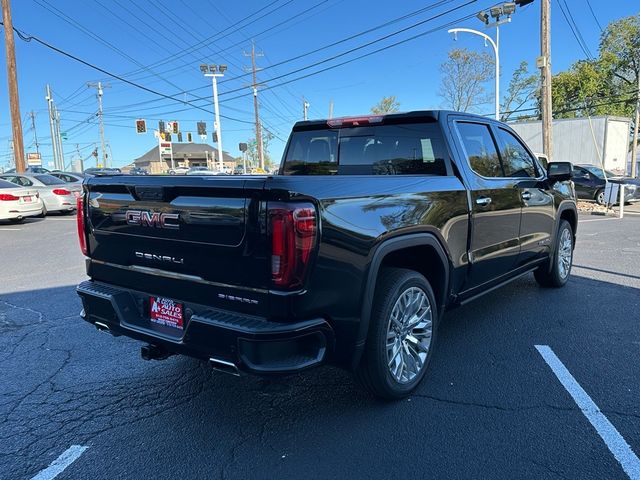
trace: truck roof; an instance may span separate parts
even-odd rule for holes
[[[490,117],[475,114],[450,110],[417,110],[413,111],[385,114],[370,114],[342,117],[337,117],[330,119],[316,119],[296,122],[293,127],[294,130],[303,130],[329,126],[338,128],[343,121],[347,121],[353,125],[353,121],[361,120],[364,121],[375,119],[372,123],[402,123],[413,120],[415,121],[426,120],[434,121],[439,119],[441,115],[453,114],[477,119],[485,121],[495,121]]]

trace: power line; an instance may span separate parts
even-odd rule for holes
[[[393,43],[342,62],[324,68],[274,85],[270,85],[263,87],[263,90],[273,89],[279,87],[307,78],[311,77],[367,57],[375,54],[428,35],[435,32],[449,27],[476,16],[476,12],[475,13],[456,19],[447,23],[400,41]],[[252,93],[246,93],[222,100],[221,102],[230,101],[250,95]],[[475,2],[477,0],[471,0],[469,3]],[[272,79],[266,80],[271,82]]]
[[[375,39],[332,56],[305,66],[293,70],[281,75],[268,79],[267,82],[271,82],[315,67],[329,62],[354,52],[360,50],[398,35],[412,29],[416,28],[441,17],[465,7],[473,3],[477,2],[477,0],[468,0],[467,2],[425,19],[418,22]],[[424,35],[424,33],[382,48],[375,51],[378,52],[393,47]],[[221,96],[244,90],[244,88],[237,88],[224,92]],[[472,14],[464,19],[474,16],[476,14]],[[350,62],[350,61],[339,64],[343,65]],[[201,97],[196,98],[201,100]]]
[[[591,13],[597,25],[601,32],[603,31],[603,29],[596,15],[595,14],[593,9],[589,0],[586,0],[586,2]]]
[[[59,48],[35,36],[25,34],[14,27],[13,29],[19,37],[21,39],[26,42],[34,41],[56,52],[74,60],[86,66],[118,80],[155,95],[176,102],[189,105],[200,110],[211,114],[211,111],[187,101],[154,90],[110,72]],[[251,124],[252,122],[221,115],[223,118],[241,123],[246,123]],[[0,25],[4,25],[1,21]]]
[[[572,24],[569,18],[570,14],[568,15],[563,6],[562,0],[557,0],[557,3],[560,8],[562,14],[570,29],[578,44],[588,59],[593,59],[592,55],[582,36],[577,28],[577,25]],[[565,3],[565,5],[568,10],[568,7]]]

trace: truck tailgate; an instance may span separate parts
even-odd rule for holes
[[[148,273],[170,278],[187,279],[204,284],[218,284],[263,289],[268,288],[270,276],[264,229],[264,213],[260,211],[260,200],[264,185],[264,178],[205,176],[163,176],[153,177],[116,176],[91,178],[87,183],[87,207],[89,238],[89,252],[92,262],[136,273],[129,278],[141,279],[140,274]],[[104,280],[118,284],[127,283],[127,274],[122,274],[120,282],[112,278]]]

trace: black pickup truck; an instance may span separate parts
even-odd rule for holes
[[[409,113],[296,122],[287,145],[278,176],[94,176],[84,182],[84,193],[78,200],[78,232],[90,279],[78,285],[85,320],[102,330],[144,341],[142,356],[146,359],[162,359],[176,353],[208,360],[214,368],[230,373],[287,374],[325,363],[351,368],[364,386],[380,397],[399,398],[410,393],[423,378],[435,346],[438,324],[445,310],[469,301],[531,271],[544,287],[562,287],[569,278],[577,223],[577,213],[569,163],[551,163],[546,172],[531,151],[507,125],[483,117],[447,111],[421,111]]]

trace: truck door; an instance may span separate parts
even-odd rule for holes
[[[464,167],[470,190],[472,219],[469,255],[470,270],[465,290],[473,288],[495,279],[508,272],[515,266],[519,253],[519,235],[522,201],[516,180],[506,177],[502,168],[495,139],[489,125],[477,121],[454,121],[467,163]]]
[[[518,137],[506,128],[494,126],[494,132],[499,144],[502,163],[506,176],[517,182],[516,187],[522,200],[522,215],[519,234],[520,252],[518,260],[518,266],[524,265],[536,259],[546,257],[550,251],[552,234],[555,227],[555,213],[553,196],[545,179],[545,175],[537,164],[533,156],[527,149]]]

